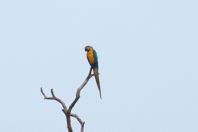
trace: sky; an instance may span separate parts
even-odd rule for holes
[[[40,87],[42,87],[46,94],[50,96],[50,89],[53,88],[56,96],[62,99],[68,106],[75,97],[76,90],[81,84],[87,76],[90,67],[87,61],[84,49],[85,45],[92,45],[98,54],[100,79],[103,99],[100,101],[98,90],[94,78],[91,79],[82,91],[80,100],[74,108],[73,112],[79,115],[85,122],[85,132],[198,132],[198,126],[198,43],[198,2],[195,0],[142,0],[137,1],[131,0],[56,0],[5,0],[0,2],[0,91],[1,89],[0,102],[1,106],[0,113],[0,131],[5,132],[52,132],[56,131],[63,132],[67,131],[66,121],[60,105],[54,101],[44,100],[40,92]],[[76,120],[72,120],[74,132],[78,132],[80,127]]]

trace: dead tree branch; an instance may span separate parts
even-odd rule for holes
[[[50,97],[45,94],[42,88],[40,88],[41,94],[43,95],[44,99],[50,100],[54,100],[61,104],[63,109],[62,110],[66,117],[68,132],[73,132],[71,121],[71,117],[75,118],[80,124],[81,126],[81,131],[79,132],[84,132],[84,126],[85,122],[81,120],[81,119],[77,114],[71,113],[72,110],[75,105],[80,98],[80,94],[81,90],[82,90],[89,80],[90,78],[94,76],[94,74],[91,74],[92,69],[91,67],[88,75],[86,79],[85,80],[77,90],[75,99],[74,100],[69,107],[68,109],[67,107],[63,101],[55,95],[53,89],[51,89],[51,95]]]

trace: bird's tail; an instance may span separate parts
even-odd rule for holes
[[[93,70],[95,78],[98,88],[100,96],[101,100],[102,98],[100,85],[99,76],[98,69],[97,68],[93,68]]]

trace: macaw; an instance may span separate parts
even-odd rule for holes
[[[91,66],[91,67],[93,70],[96,82],[99,90],[100,98],[102,99],[101,91],[99,78],[98,67],[98,59],[96,51],[92,48],[94,47],[88,46],[87,47],[86,45],[85,50],[87,53],[87,57],[88,61]]]

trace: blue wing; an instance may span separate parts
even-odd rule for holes
[[[99,67],[98,66],[98,58],[97,54],[95,50],[93,50],[94,54],[94,59],[95,61],[94,68],[95,66],[98,70]]]

